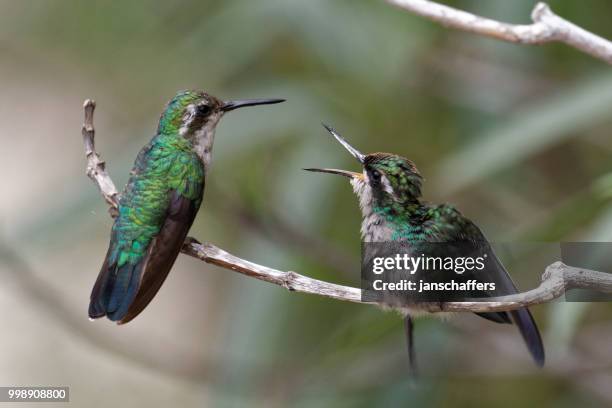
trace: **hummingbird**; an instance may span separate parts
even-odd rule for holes
[[[348,143],[335,129],[323,124],[327,130],[362,166],[362,171],[357,172],[328,168],[308,168],[304,170],[340,175],[348,178],[357,197],[362,214],[361,234],[363,242],[401,242],[410,247],[417,247],[423,243],[468,243],[486,249],[493,259],[489,262],[492,266],[479,273],[484,273],[489,281],[499,282],[504,294],[518,293],[517,289],[503,265],[490,249],[490,245],[479,227],[450,204],[432,205],[422,200],[422,190],[423,178],[413,162],[404,157],[390,153],[378,153],[364,154]],[[497,312],[475,313],[479,316],[497,323],[516,324],[533,359],[538,366],[543,366],[545,358],[544,349],[539,331],[530,311],[525,307],[508,312]],[[417,315],[422,315],[424,311],[418,309],[418,303],[412,303],[407,307],[402,307],[400,311],[404,314],[404,327],[406,334],[410,366],[414,373],[416,370],[413,334],[414,327],[412,318]]]
[[[206,177],[210,168],[216,125],[227,112],[243,107],[280,103],[285,99],[255,99],[223,101],[203,91],[188,90],[179,92],[167,104],[160,118],[156,134],[138,153],[129,180],[119,201],[118,214],[113,225],[107,254],[91,293],[88,315],[92,319],[105,317],[120,324],[129,322],[142,312],[159,290],[175,261],[202,202]]]

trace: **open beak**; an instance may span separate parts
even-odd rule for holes
[[[285,101],[285,99],[280,99],[275,98],[271,99],[255,99],[235,100],[225,101],[222,107],[222,111],[226,112],[240,108],[244,107],[260,105],[271,104],[275,104],[280,103]]]
[[[331,133],[338,142],[348,150],[350,154],[354,157],[363,165],[365,161],[365,155],[360,152],[355,148],[348,143],[336,130],[329,126],[323,123],[322,125]]]
[[[331,127],[325,124],[322,124],[334,137],[339,143],[346,148],[349,152],[354,157],[363,165],[365,161],[365,155],[360,152],[355,148],[348,143],[340,134]],[[361,173],[344,170],[337,169],[323,168],[305,168],[306,171],[319,172],[339,175],[353,179],[359,179],[363,180],[363,174]]]
[[[364,174],[355,172],[337,169],[323,168],[305,168],[304,170],[308,171],[335,174],[347,177],[352,179],[354,178],[358,179],[362,179]]]

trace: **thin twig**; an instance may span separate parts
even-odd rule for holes
[[[118,208],[118,193],[116,188],[106,169],[105,162],[101,160],[99,155],[95,150],[95,129],[93,123],[93,117],[96,104],[94,100],[88,99],[83,103],[84,113],[84,122],[82,128],[82,135],[87,161],[86,172],[88,176],[98,187],[103,197],[109,206],[109,211],[112,217],[116,217]]]
[[[555,14],[546,3],[537,3],[530,15],[534,23],[527,25],[516,25],[501,22],[426,0],[385,0],[390,4],[394,5],[420,16],[439,23],[445,26],[509,42],[524,44],[542,44],[554,42],[561,42],[607,62],[612,65],[612,42],[594,34],[570,22]]]
[[[589,289],[612,294],[612,274],[567,266],[559,261],[548,266],[542,277],[540,286],[527,292],[487,299],[487,301],[432,303],[419,303],[419,307],[430,312],[483,312],[512,310],[527,306],[549,302],[561,296],[567,291],[574,288]],[[339,285],[315,279],[290,271],[281,271],[254,263],[237,257],[210,243],[199,243],[195,238],[187,237],[182,252],[205,262],[267,282],[281,286],[291,291],[313,294],[334,299],[356,303],[375,304],[371,302],[362,301],[361,290],[357,288]],[[84,103],[85,115],[85,123],[83,127],[85,150],[88,160],[87,174],[96,184],[110,207],[117,212],[118,193],[99,156],[94,150],[94,141],[93,112],[96,105],[90,99]]]
[[[254,263],[237,257],[210,243],[200,243],[189,237],[183,248],[184,253],[214,265],[283,287],[291,291],[313,294],[335,299],[357,303],[369,303],[361,301],[361,290],[357,288],[339,285],[307,277],[291,271],[281,271]]]

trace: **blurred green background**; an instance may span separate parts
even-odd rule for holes
[[[612,234],[612,115],[612,74],[609,65],[562,45],[518,46],[446,29],[375,0],[141,1],[4,1],[0,2],[0,168],[3,174],[0,207],[0,320],[0,385],[69,385],[73,406],[347,407],[396,406],[597,406],[612,403],[612,310],[609,304],[559,303],[532,308],[543,332],[549,360],[544,370],[535,368],[515,328],[494,324],[466,314],[448,320],[417,320],[417,352],[423,375],[417,387],[409,385],[401,319],[391,312],[294,293],[181,256],[154,302],[133,322],[121,328],[107,321],[88,322],[86,313],[89,293],[106,251],[111,222],[104,202],[84,172],[85,162],[80,135],[83,99],[96,98],[97,146],[119,188],[126,182],[136,152],[153,136],[163,104],[179,90],[198,87],[223,98],[284,97],[288,103],[230,114],[220,123],[204,204],[190,234],[249,260],[340,284],[359,284],[359,209],[346,180],[303,172],[302,167],[329,166],[356,169],[356,164],[319,125],[322,120],[336,127],[362,151],[392,151],[412,158],[426,178],[425,197],[432,202],[453,202],[496,242],[609,241]],[[605,0],[555,0],[549,4],[559,14],[606,38],[612,38],[612,3]],[[465,1],[447,2],[466,10],[513,23],[527,23],[534,1]],[[538,283],[542,268],[510,270],[524,290]]]

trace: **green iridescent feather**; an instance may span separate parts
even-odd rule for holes
[[[196,209],[200,206],[204,183],[204,168],[200,160],[192,149],[190,142],[182,138],[168,135],[158,135],[140,153],[136,161],[132,176],[120,201],[118,218],[113,227],[113,239],[115,243],[110,259],[112,263],[116,262],[119,268],[127,262],[135,264],[143,257],[152,238],[157,235],[165,219],[170,199],[170,192],[174,190],[187,199],[194,201]]]

